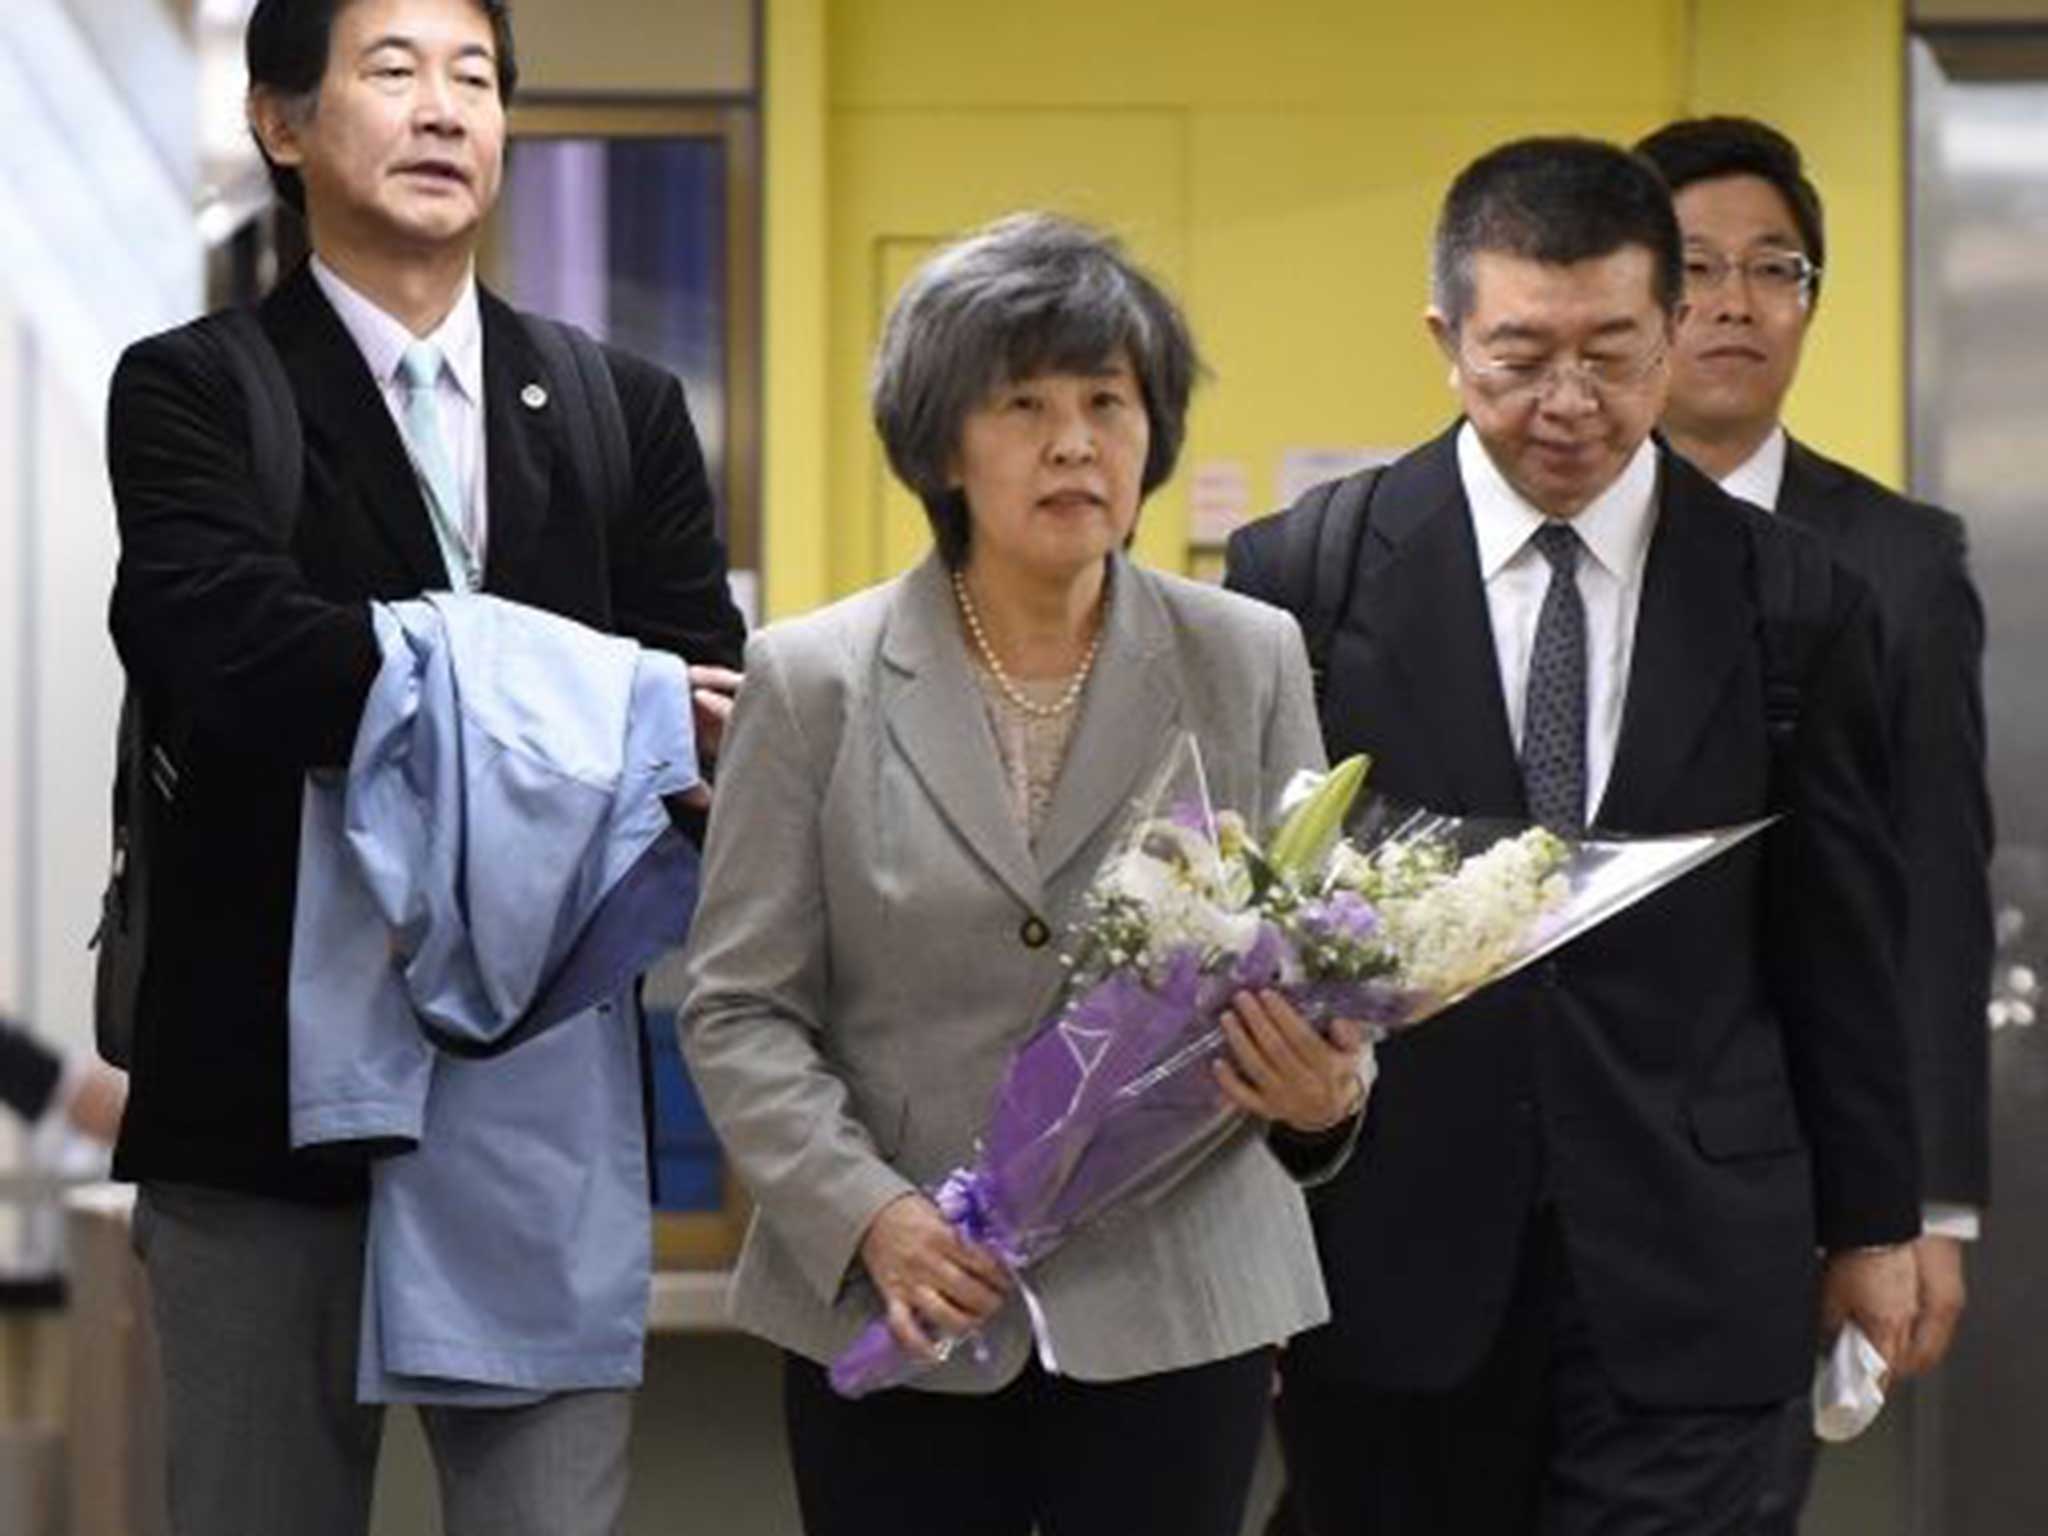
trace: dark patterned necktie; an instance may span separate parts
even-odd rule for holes
[[[1575,573],[1582,543],[1570,524],[1550,521],[1533,536],[1533,543],[1551,566],[1551,577],[1538,617],[1526,688],[1521,764],[1529,812],[1542,826],[1573,835],[1582,830],[1586,811],[1586,616]]]

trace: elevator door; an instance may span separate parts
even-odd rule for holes
[[[1994,1194],[1972,1270],[1970,1310],[1950,1364],[1915,1396],[1911,1480],[1914,1536],[2037,1536],[2048,1529],[2048,1480],[2040,1472],[2048,1441],[2048,1022],[2041,1021],[2041,978],[2048,973],[2048,77],[2037,72],[2042,40],[2011,32],[1989,50],[1984,36],[1912,42],[1913,147],[1912,477],[1915,493],[1964,515],[1989,622],[1985,681],[1998,841],[1992,874],[1999,940],[1991,1007]]]

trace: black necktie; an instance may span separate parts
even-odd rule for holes
[[[1586,618],[1574,573],[1582,544],[1570,524],[1550,521],[1533,536],[1533,543],[1552,567],[1549,584],[1539,613],[1526,687],[1521,764],[1530,816],[1543,825],[1571,835],[1582,831],[1586,812]]]

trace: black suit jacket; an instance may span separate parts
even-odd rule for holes
[[[1993,843],[1993,819],[1985,773],[1985,726],[1981,679],[1985,626],[1982,605],[1968,573],[1964,524],[1950,512],[1912,501],[1792,441],[1776,511],[1813,533],[1874,592],[1883,625],[1886,720],[1894,764],[1890,817],[1909,875],[1906,934],[1899,974],[1912,1056],[1925,1198],[1982,1207],[1989,1200],[1988,1031],[1985,1017],[1995,942],[1987,870]]]
[[[26,1029],[0,1017],[0,1101],[27,1123],[38,1121],[49,1108],[63,1075],[63,1058]]]
[[[1834,578],[1819,546],[1730,498],[1669,452],[1660,455],[1659,517],[1646,564],[1621,739],[1596,825],[1621,832],[1665,833],[1738,823],[1782,808],[1785,821],[1540,964],[1380,1049],[1382,1073],[1355,1157],[1313,1202],[1334,1320],[1290,1346],[1290,1368],[1397,1390],[1444,1390],[1469,1376],[1496,1334],[1514,1277],[1522,1229],[1539,1196],[1554,1203],[1599,1355],[1622,1392],[1647,1404],[1699,1407],[1779,1401],[1805,1386],[1815,1353],[1817,1249],[1901,1240],[1917,1229],[1918,1174],[1891,956],[1901,881],[1885,828],[1876,617],[1860,582]],[[1353,594],[1330,655],[1324,721],[1330,755],[1371,752],[1376,790],[1451,813],[1520,817],[1526,813],[1452,433],[1398,461],[1381,480]],[[1774,781],[1763,699],[1763,655],[1745,519],[1799,562],[1801,590],[1823,594],[1800,726]],[[1270,518],[1232,539],[1228,578],[1237,589],[1276,600],[1283,525]]]
[[[292,383],[305,433],[305,494],[294,520],[260,504],[250,461],[248,413],[232,373],[203,335],[188,327],[135,343],[116,368],[107,446],[122,547],[110,618],[117,649],[153,720],[179,740],[179,787],[152,858],[150,951],[140,994],[130,1100],[114,1165],[119,1178],[175,1180],[314,1201],[359,1197],[362,1174],[288,1151],[286,1111],[286,992],[303,775],[310,768],[346,764],[378,657],[366,604],[447,586],[416,475],[368,366],[306,267],[273,292],[258,313]],[[703,461],[678,383],[664,371],[607,348],[631,443],[634,493],[628,509],[586,506],[555,405],[529,409],[520,392],[545,374],[515,313],[487,293],[481,296],[490,531],[485,589],[700,661],[738,665],[744,627],[729,597]]]

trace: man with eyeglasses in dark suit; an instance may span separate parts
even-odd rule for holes
[[[1438,221],[1430,328],[1453,372],[1461,419],[1373,480],[1323,661],[1322,726],[1331,756],[1370,752],[1375,786],[1394,799],[1463,815],[1531,818],[1573,832],[1672,833],[1780,814],[1771,830],[1550,958],[1380,1048],[1381,1080],[1354,1159],[1311,1203],[1334,1318],[1288,1344],[1277,1411],[1294,1515],[1312,1536],[1747,1535],[1783,1401],[1810,1377],[1823,1307],[1897,1349],[1909,1330],[1918,1174],[1891,952],[1900,878],[1884,821],[1884,753],[1872,598],[1817,547],[1728,495],[1656,440],[1683,298],[1683,245],[1663,180],[1637,155],[1586,139],[1537,139],[1501,146],[1459,174]],[[1289,511],[1233,536],[1228,577],[1235,588],[1304,611],[1289,555],[1336,499],[1322,487]],[[1775,620],[1809,637],[1796,656],[1774,651]],[[1778,681],[1797,687],[1797,720],[1773,719]],[[1766,598],[1762,568],[1786,575],[1793,595]]]
[[[1884,634],[1883,681],[1893,763],[1892,826],[1912,875],[1900,972],[1920,1132],[1925,1225],[1913,1248],[1920,1302],[1914,1327],[1891,1372],[1905,1378],[1930,1370],[1944,1357],[1965,1302],[1963,1244],[1974,1239],[1989,1190],[1987,999],[1994,941],[1986,868],[1992,844],[1981,679],[1985,619],[1967,569],[1964,525],[1949,512],[1908,500],[1788,436],[1781,416],[1819,300],[1825,244],[1821,201],[1794,142],[1751,118],[1716,117],[1673,122],[1637,146],[1670,183],[1684,241],[1687,310],[1674,346],[1672,384],[1661,426],[1672,446],[1734,494],[1809,529],[1875,592]],[[1788,1405],[1781,1460],[1765,1496],[1760,1533],[1792,1533],[1810,1481],[1815,1445],[1805,1402]]]

